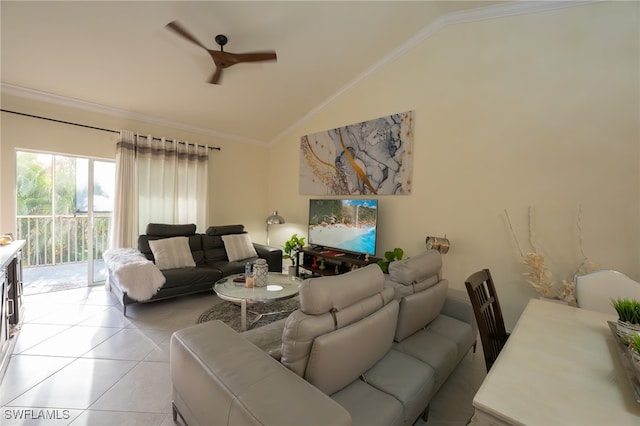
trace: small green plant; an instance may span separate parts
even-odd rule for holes
[[[292,265],[295,266],[298,258],[298,254],[300,250],[304,247],[305,243],[305,237],[298,237],[297,234],[293,234],[293,235],[285,244],[283,249],[284,253],[283,258],[292,260]]]
[[[634,352],[635,350],[636,355],[640,356],[640,334],[636,334],[630,338],[630,342],[629,346]]]
[[[397,247],[390,251],[386,251],[384,255],[385,259],[377,262],[378,266],[382,269],[383,273],[387,274],[390,263],[396,260],[402,260],[404,253],[403,249]]]
[[[634,324],[640,324],[640,301],[633,299],[625,298],[621,298],[613,299],[612,297],[611,302],[617,313],[620,321],[629,323]]]

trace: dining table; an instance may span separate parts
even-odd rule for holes
[[[474,413],[470,425],[617,425],[640,425],[640,396],[638,392],[638,374],[624,358],[626,349],[621,345],[615,332],[616,315],[598,312],[538,299],[530,299],[499,355],[473,399]]]

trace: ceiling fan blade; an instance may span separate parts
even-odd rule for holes
[[[184,28],[178,21],[173,21],[169,23],[164,27],[171,30],[195,44],[206,50],[208,50],[206,46],[204,45]]]
[[[273,51],[263,52],[253,52],[247,53],[233,54],[237,62],[255,62],[264,61],[277,60],[276,52]]]
[[[219,84],[220,79],[221,79],[223,67],[216,67],[215,73],[212,76],[209,82],[211,84]]]
[[[238,63],[244,62],[277,61],[276,51],[249,52],[237,54],[225,52],[223,48],[227,43],[228,40],[226,36],[220,34],[216,36],[215,41],[221,47],[219,51],[210,50],[188,31],[177,21],[171,21],[165,27],[198,46],[207,51],[213,60],[216,66],[215,71],[209,81],[210,84],[219,84],[222,76],[222,70]]]

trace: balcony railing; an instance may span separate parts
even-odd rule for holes
[[[88,237],[89,233],[89,219],[87,214],[78,214],[74,215],[41,215],[17,216],[17,239],[26,240],[26,244],[23,253],[23,261],[25,266],[39,266],[88,261],[89,257]],[[104,252],[108,249],[109,228],[111,213],[94,213],[93,240],[93,259],[101,259]]]

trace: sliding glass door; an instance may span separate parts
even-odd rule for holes
[[[90,262],[89,277],[93,277],[93,283],[105,282],[107,276],[106,267],[102,258],[104,251],[108,249],[109,241],[109,228],[113,211],[115,182],[115,163],[95,160],[90,160],[88,177],[91,189],[88,203],[92,208],[89,214],[92,219],[91,234],[91,242],[93,255]]]
[[[17,200],[17,238],[27,240],[24,258],[26,279],[30,274],[39,287],[31,292],[39,292],[84,286],[103,282],[107,276],[102,260],[102,254],[107,249],[110,218],[112,210],[115,175],[115,163],[87,158],[19,151],[17,155],[17,174],[16,178]]]

